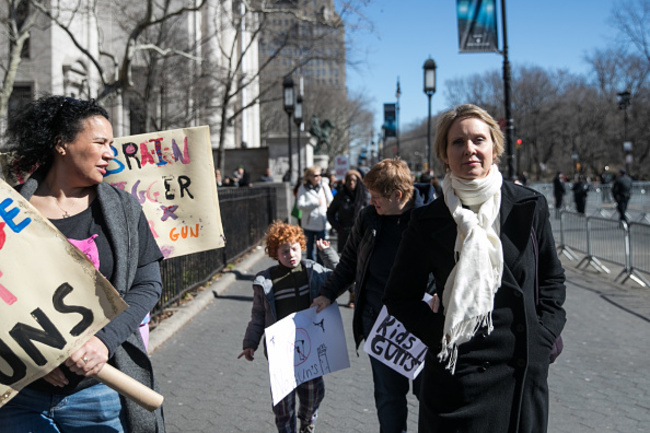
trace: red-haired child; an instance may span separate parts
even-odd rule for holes
[[[332,271],[309,259],[302,259],[302,253],[306,248],[306,238],[301,227],[284,223],[280,221],[276,221],[270,225],[266,237],[266,252],[272,258],[278,260],[278,264],[258,273],[253,282],[254,297],[250,322],[248,324],[243,342],[243,351],[238,358],[244,357],[251,362],[254,358],[254,352],[258,347],[266,327],[295,312],[309,308],[314,298],[318,296],[321,288],[327,280]],[[273,408],[277,428],[280,433],[296,433],[296,393],[300,401],[297,417],[300,421],[300,432],[313,432],[318,408],[324,397],[324,382],[322,376],[299,385]],[[339,260],[332,248],[327,248],[320,253],[329,255],[325,262],[334,264]]]

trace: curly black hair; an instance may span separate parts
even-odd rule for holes
[[[96,116],[102,116],[109,120],[108,112],[93,99],[87,101],[63,96],[45,95],[28,104],[9,118],[6,133],[6,141],[13,158],[13,168],[20,172],[30,172],[37,167],[48,169],[54,161],[55,145],[62,143],[68,143],[74,141],[83,128],[83,121],[88,118]]]

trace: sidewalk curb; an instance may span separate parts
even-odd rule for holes
[[[149,355],[152,354],[179,330],[195,317],[202,310],[219,296],[226,292],[231,283],[235,282],[236,276],[236,272],[228,272],[197,295],[195,299],[181,307],[169,318],[165,320],[153,330],[151,331],[148,348]],[[258,247],[252,249],[250,254],[233,269],[242,272],[246,271],[252,267],[261,259],[265,257],[264,249]]]

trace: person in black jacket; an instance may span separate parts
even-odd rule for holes
[[[351,231],[355,220],[361,210],[369,204],[370,200],[370,195],[362,180],[361,174],[356,170],[350,170],[345,174],[344,184],[334,196],[333,200],[327,211],[327,219],[330,224],[337,232],[337,252],[341,254]],[[348,288],[349,294],[348,307],[354,307],[354,295],[353,284]]]
[[[625,169],[621,169],[612,187],[612,194],[617,204],[617,209],[619,213],[621,221],[627,222],[626,212],[628,203],[631,197],[632,181]]]
[[[589,189],[589,185],[584,176],[582,175],[577,178],[572,187],[573,194],[577,212],[583,214],[585,213],[586,204],[587,196]]]
[[[321,295],[314,300],[312,306],[317,306],[319,312],[331,304],[353,283],[356,303],[353,318],[353,331],[357,349],[363,340],[367,338],[383,306],[382,299],[386,282],[397,251],[397,247],[414,209],[433,201],[433,187],[429,184],[413,184],[411,174],[406,163],[397,159],[386,159],[376,164],[364,177],[363,181],[370,192],[372,206],[368,206],[361,211],[353,227],[338,264],[333,273],[321,290]],[[370,359],[373,375],[375,401],[381,432],[405,432],[408,411],[406,398],[409,388],[409,380],[371,356]],[[414,392],[417,396],[417,385],[414,383]]]
[[[547,431],[549,396],[547,380],[553,347],[565,324],[566,314],[562,306],[566,295],[564,270],[558,258],[549,217],[548,205],[543,195],[532,189],[503,180],[497,164],[503,149],[503,135],[497,122],[484,109],[467,103],[440,115],[435,141],[436,155],[449,167],[443,183],[443,196],[426,206],[414,210],[398,251],[386,288],[384,300],[389,312],[428,346],[420,385],[419,432],[492,433],[543,433]],[[422,302],[431,272],[435,278],[436,292],[430,305]]]
[[[349,170],[345,176],[344,185],[335,196],[327,211],[327,218],[329,223],[337,232],[338,239],[337,246],[337,253],[342,253],[344,246],[351,231],[355,220],[361,210],[369,204],[370,200],[370,195],[362,180],[361,174],[356,170]]]
[[[555,178],[553,180],[553,191],[555,199],[556,218],[559,218],[563,203],[563,198],[566,192],[565,185],[565,179],[562,171],[557,171]]]

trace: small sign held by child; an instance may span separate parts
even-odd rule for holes
[[[292,314],[267,328],[265,332],[268,355],[270,379],[274,405],[281,401],[285,396],[299,385],[307,381],[350,366],[342,320],[338,305],[335,303],[318,314],[315,307]]]

